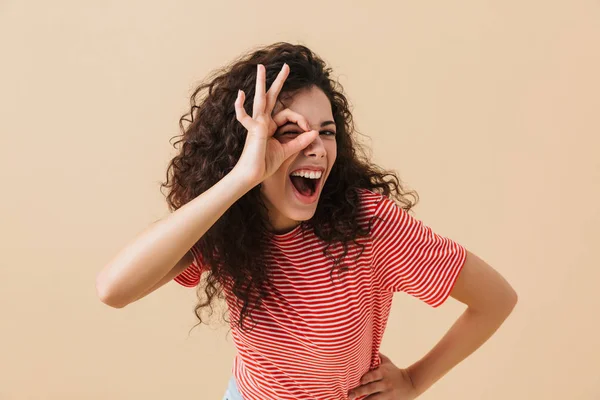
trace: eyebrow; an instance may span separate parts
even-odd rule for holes
[[[321,128],[326,126],[329,125],[334,125],[335,127],[335,122],[330,120],[326,120],[328,121],[323,121],[320,126]],[[298,124],[294,122],[289,121],[287,122],[278,128],[278,130],[283,128],[289,125],[299,126]]]

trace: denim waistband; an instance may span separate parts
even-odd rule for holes
[[[243,398],[241,394],[238,389],[236,380],[233,374],[232,374],[228,382],[228,385],[224,396],[222,400],[243,400]]]

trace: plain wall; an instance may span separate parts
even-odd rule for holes
[[[431,2],[265,1],[261,2],[203,1],[146,2],[4,1],[0,3],[0,170],[2,175],[0,301],[0,399],[220,399],[225,390],[236,348],[217,312],[211,325],[188,331],[195,323],[195,291],[173,283],[120,310],[101,303],[95,292],[95,275],[137,232],[169,211],[158,187],[175,152],[168,140],[179,133],[178,119],[188,110],[189,94],[206,75],[249,49],[281,40],[309,46],[330,64],[351,101],[358,131],[368,136],[374,162],[398,172],[403,181],[421,197],[414,216],[473,251],[504,275],[520,295],[515,312],[489,341],[425,393],[421,399],[600,399],[599,295],[600,183],[600,5],[597,1]],[[381,351],[403,368],[425,355],[461,313],[465,306],[452,299],[436,310],[404,294],[396,294]]]

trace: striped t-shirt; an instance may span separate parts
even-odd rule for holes
[[[371,236],[356,240],[366,247],[356,260],[361,248],[350,241],[345,261],[350,270],[338,274],[339,265],[330,276],[333,260],[322,253],[325,245],[311,230],[300,225],[287,233],[275,236],[267,250],[266,259],[272,271],[272,293],[262,301],[260,309],[252,311],[256,325],[251,332],[240,330],[232,321],[231,330],[237,352],[231,369],[244,400],[286,399],[348,399],[347,393],[360,385],[360,377],[380,365],[379,349],[389,315],[394,292],[405,292],[436,308],[447,299],[466,257],[466,249],[458,243],[433,231],[387,197],[366,189],[358,189],[362,206],[358,221],[365,227],[373,216],[381,217],[373,221]],[[193,247],[194,263],[174,279],[181,285],[192,287],[199,283],[202,267],[198,250]],[[232,294],[225,290],[231,321],[238,320],[240,309]],[[327,251],[336,256],[342,253],[341,246],[331,247]],[[250,326],[251,320],[245,319],[244,326]]]

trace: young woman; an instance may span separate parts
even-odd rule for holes
[[[207,298],[196,306],[196,315],[202,324],[201,310],[223,294],[228,306],[229,321],[237,351],[225,399],[365,399],[373,400],[414,399],[487,340],[504,321],[516,304],[517,294],[494,269],[457,242],[436,233],[407,212],[415,205],[395,174],[369,163],[356,142],[349,103],[323,61],[305,46],[278,42],[240,58],[198,87],[192,96],[190,112],[181,118],[182,135],[180,152],[171,162],[165,187],[170,189],[167,198],[172,213],[148,227],[116,256],[97,276],[97,291],[103,302],[119,308],[139,299],[172,280],[188,287],[203,287]],[[379,351],[395,291],[408,293],[436,308],[450,296],[469,306],[434,348],[410,367],[398,367]]]

